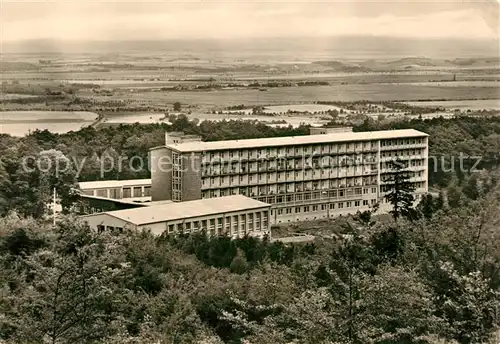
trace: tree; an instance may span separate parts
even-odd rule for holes
[[[65,222],[60,225],[55,247],[41,249],[23,259],[23,267],[22,273],[25,285],[18,286],[19,293],[15,307],[10,310],[11,322],[16,329],[14,336],[15,342],[74,343],[94,341],[107,335],[109,321],[116,317],[116,305],[125,289],[116,288],[128,280],[127,275],[128,267],[123,262],[122,246],[114,239],[92,232],[88,227]]]
[[[420,202],[417,206],[417,211],[421,214],[427,219],[431,219],[434,213],[438,210],[439,210],[438,205],[431,194],[428,194],[423,196],[422,200]]]
[[[455,209],[460,207],[462,205],[463,201],[463,195],[458,186],[454,185],[453,185],[448,188],[446,196],[447,200],[447,204],[451,209]]]
[[[447,262],[442,264],[438,269],[442,283],[447,285],[444,293],[436,300],[437,306],[437,314],[448,320],[448,337],[456,339],[461,343],[486,343],[491,337],[491,330],[498,328],[497,312],[500,307],[500,293],[496,290],[492,289],[488,282],[481,275],[479,271],[463,275],[458,272],[452,263]]]
[[[397,157],[395,160],[388,163],[390,170],[384,181],[389,190],[384,197],[392,206],[392,210],[390,212],[396,222],[402,216],[411,219],[414,217],[415,213],[413,208],[415,200],[413,193],[415,190],[415,186],[410,181],[410,177],[408,171],[406,171],[406,164]]]
[[[248,264],[245,255],[242,250],[238,248],[236,256],[235,256],[230,265],[230,268],[231,272],[241,274],[245,273],[248,269]]]
[[[179,102],[175,102],[173,105],[173,110],[177,112],[180,112],[182,107],[181,103]]]
[[[423,343],[417,339],[424,335],[435,335],[440,336],[443,321],[433,314],[435,310],[432,301],[432,294],[421,281],[420,276],[414,271],[406,271],[402,268],[382,265],[376,275],[366,277],[362,282],[363,299],[362,304],[362,311],[359,316],[359,321],[362,325],[359,331],[359,335],[362,343]]]

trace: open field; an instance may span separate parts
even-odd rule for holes
[[[161,120],[165,118],[165,114],[147,113],[142,114],[121,115],[115,116],[109,116],[105,119],[104,123],[120,123],[127,124],[140,123],[144,124],[157,123],[161,122]]]
[[[269,106],[265,108],[262,112],[272,114],[292,112],[306,112],[313,113],[331,111],[335,110],[339,111],[345,109],[335,106],[331,105],[313,104],[293,104],[289,105],[285,105]]]
[[[0,133],[5,134],[9,134],[15,136],[22,136],[34,130],[48,130],[57,133],[61,133],[78,130],[93,123],[98,117],[96,113],[74,111],[70,112],[56,111],[0,111]]]
[[[2,93],[0,96],[0,99],[5,100],[17,99],[30,98],[36,97],[35,95],[21,94],[13,94],[15,93],[10,94],[6,94]]]
[[[477,100],[460,100],[438,101],[428,101],[408,102],[405,103],[411,106],[428,107],[441,107],[446,109],[475,110],[480,110],[484,109],[489,110],[500,110],[500,97],[499,99]]]
[[[415,82],[405,83],[405,85],[425,86],[444,87],[492,87],[496,88],[500,87],[500,81],[482,81],[472,80],[470,81],[451,81],[435,82],[437,81],[432,82],[428,81],[424,82]]]
[[[321,124],[330,119],[324,112],[331,110],[376,118],[380,115],[398,119],[407,109],[385,109],[365,106],[321,105],[316,102],[404,102],[418,106],[442,106],[448,109],[497,109],[500,96],[500,60],[496,57],[478,57],[468,58],[384,57],[374,50],[358,50],[354,59],[348,54],[335,60],[333,51],[312,52],[302,49],[277,51],[272,44],[252,50],[248,45],[245,49],[205,50],[197,45],[190,50],[175,50],[162,48],[158,50],[138,49],[131,51],[121,49],[105,54],[89,49],[93,53],[57,53],[51,54],[29,53],[4,54],[0,69],[2,73],[2,110],[67,110],[72,112],[59,120],[41,117],[35,112],[26,115],[41,129],[43,123],[69,122],[72,130],[78,121],[86,122],[75,111],[83,110],[107,114],[102,123],[156,123],[173,110],[173,103],[180,102],[182,111],[191,118],[204,120],[243,119],[263,121],[271,125],[290,124],[296,127],[302,123]],[[4,118],[4,133],[8,125],[24,125],[18,117],[16,123]],[[448,115],[438,112],[427,116]],[[253,108],[262,109],[259,116]],[[445,99],[452,103],[439,103]],[[16,127],[15,133],[23,131]]]
[[[0,111],[0,123],[3,121],[60,121],[62,122],[71,120],[76,121],[90,122],[95,120],[99,116],[96,114],[91,112],[79,111],[71,111],[73,112],[65,111]]]
[[[159,92],[145,91],[124,93],[118,92],[111,96],[97,96],[93,97],[98,100],[121,100],[126,99],[137,102],[154,105],[171,104],[177,101],[187,105],[209,107],[224,107],[242,104],[251,106],[260,105],[277,105],[321,101],[359,101],[363,100],[378,101],[408,101],[424,99],[426,100],[433,99],[439,100],[443,99],[458,100],[475,98],[480,99],[493,99],[500,98],[499,88],[493,87],[467,87],[463,86],[450,88],[446,87],[442,88],[431,86],[362,84],[351,84],[347,85],[338,85],[282,88],[270,88],[264,92],[252,89],[234,90]]]
[[[270,124],[281,125],[290,125],[294,127],[298,127],[302,124],[319,125],[325,124],[329,121],[324,120],[317,116],[303,115],[284,115],[268,116],[246,115],[213,114],[201,113],[193,113],[186,116],[191,119],[198,119],[201,121],[210,120],[210,121],[233,120],[255,120],[266,123]]]

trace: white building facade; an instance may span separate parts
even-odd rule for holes
[[[344,132],[292,137],[171,144],[151,149],[152,201],[170,199],[176,202],[197,199],[211,199],[231,195],[244,195],[272,205],[271,217],[273,224],[334,217],[369,209],[376,204],[380,204],[380,211],[388,211],[388,205],[384,203],[384,195],[390,188],[385,181],[390,170],[389,162],[398,158],[404,162],[417,197],[428,192],[428,134],[414,130],[393,130],[369,132]]]

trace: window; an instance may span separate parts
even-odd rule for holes
[[[364,206],[368,206],[369,204],[368,200],[363,200],[363,204]]]
[[[233,218],[232,222],[233,226],[233,230],[235,233],[238,229],[239,222],[238,215],[234,215]]]
[[[330,209],[335,209],[335,205],[336,204],[332,203],[328,206],[330,206]]]
[[[134,187],[133,190],[133,196],[136,197],[142,197],[142,188],[140,187]]]
[[[338,203],[338,208],[341,209],[344,207],[344,206],[343,202],[339,202],[341,203]]]
[[[318,206],[317,205],[313,205],[312,211],[313,210],[314,211],[318,211]]]
[[[354,203],[355,207],[359,207],[360,205],[360,201],[355,201]]]
[[[144,189],[144,197],[150,197],[151,195],[151,186],[145,186]]]
[[[119,199],[121,197],[120,193],[120,189],[118,188],[114,188],[109,190],[109,197],[115,199]]]
[[[349,208],[352,206],[352,202],[348,201],[347,203],[346,201],[346,207]]]
[[[99,189],[101,190],[97,190],[97,196],[100,197],[108,197],[107,194],[107,189]]]
[[[168,233],[173,233],[174,231],[174,225],[169,225],[168,228]]]
[[[246,225],[246,216],[247,215],[244,214],[240,215],[240,219],[241,229],[244,233],[245,232],[247,228]]]
[[[300,207],[295,207],[295,213],[300,213]]]

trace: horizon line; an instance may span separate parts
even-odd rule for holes
[[[366,38],[383,39],[406,40],[439,41],[437,40],[462,41],[498,41],[500,37],[476,37],[468,38],[448,36],[434,37],[397,36],[361,34],[341,34],[337,35],[327,35],[309,36],[305,35],[289,36],[263,36],[231,37],[203,37],[199,38],[189,37],[182,38],[170,37],[150,39],[149,38],[139,39],[116,38],[112,39],[100,39],[96,38],[92,39],[52,38],[53,37],[17,39],[1,39],[2,44],[8,43],[42,41],[63,42],[135,42],[151,42],[174,41],[226,41],[249,40],[303,39],[328,39],[351,38]]]

